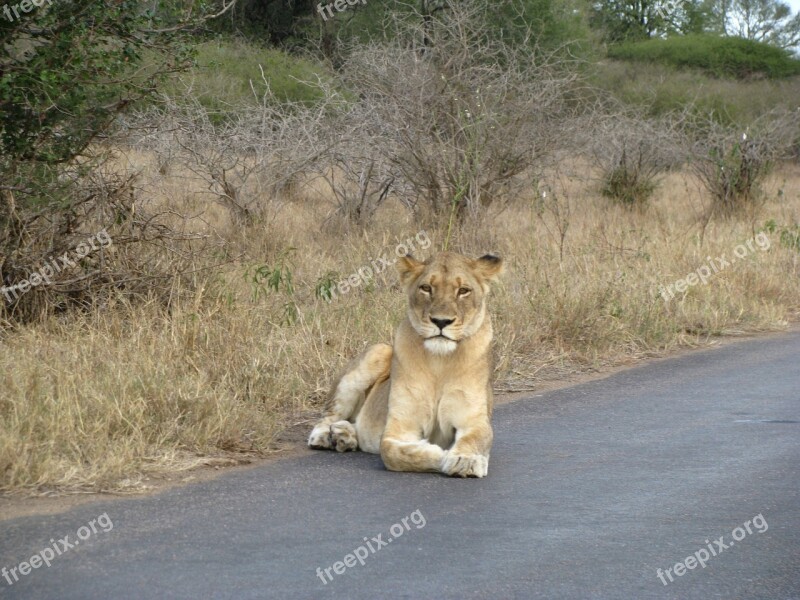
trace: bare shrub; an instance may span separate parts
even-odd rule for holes
[[[647,119],[640,115],[606,108],[591,114],[581,129],[589,135],[588,144],[591,161],[601,174],[601,194],[629,208],[642,208],[648,202],[658,185],[659,176],[682,163],[682,153],[679,149],[678,138],[673,130],[666,122]]]
[[[554,183],[550,185],[543,183],[537,186],[537,195],[534,202],[534,213],[549,237],[557,244],[559,253],[559,262],[563,263],[567,235],[571,220],[572,209],[568,194],[564,193],[563,181],[558,177],[554,177]]]
[[[363,228],[370,224],[376,212],[392,193],[404,199],[405,195],[401,193],[405,182],[380,149],[386,138],[384,129],[375,112],[365,111],[362,103],[348,105],[345,110],[328,114],[324,120],[320,120],[315,124],[316,134],[319,144],[328,150],[314,160],[309,169],[315,177],[321,178],[337,205],[330,217],[340,218],[346,226],[353,225]],[[330,97],[331,91],[327,90],[325,96]]]
[[[715,215],[727,217],[758,206],[764,199],[762,184],[776,162],[790,158],[800,130],[800,114],[796,111],[771,111],[753,122],[749,127],[737,128],[721,124],[711,116],[688,123],[687,133],[692,157],[691,167],[712,199],[709,216]]]
[[[174,299],[172,283],[194,267],[196,257],[208,241],[209,236],[184,232],[175,212],[169,209],[153,210],[140,198],[135,175],[110,164],[108,155],[107,162],[76,166],[61,172],[59,196],[35,203],[30,200],[34,190],[0,190],[0,285],[0,315],[8,322],[29,322],[76,307],[84,309],[102,307],[115,300],[158,299],[166,304]],[[109,244],[86,243],[101,232]]]
[[[392,29],[388,42],[342,48],[342,68],[333,77],[303,83],[315,87],[319,102],[312,106],[275,101],[262,74],[263,90],[252,88],[260,102],[228,111],[229,118],[220,124],[197,100],[182,101],[168,100],[160,116],[161,143],[153,143],[161,165],[182,165],[206,183],[209,192],[229,210],[235,223],[247,224],[258,218],[266,197],[302,175],[322,180],[336,203],[332,215],[364,228],[384,202],[394,198],[418,214],[445,218],[452,224],[500,204],[528,186],[536,171],[557,160],[558,151],[565,148],[565,129],[571,127],[571,94],[578,78],[576,69],[554,54],[547,55],[536,50],[532,34],[513,47],[502,40],[488,39],[486,3],[449,1],[433,14],[391,13],[386,27]]]
[[[303,105],[277,102],[266,84],[259,103],[240,106],[220,123],[190,94],[175,98],[165,97],[159,109],[138,115],[132,127],[148,133],[134,137],[134,145],[155,152],[157,164],[183,167],[203,182],[214,199],[228,210],[234,225],[249,225],[262,217],[267,201],[296,182],[298,173],[314,160],[313,152],[318,150],[316,127],[327,105],[309,108]]]
[[[394,33],[390,42],[354,47],[342,66],[341,75],[345,85],[357,93],[362,110],[352,113],[368,115],[371,126],[361,132],[379,142],[368,145],[373,146],[396,181],[406,183],[407,204],[430,214],[458,219],[480,213],[502,198],[513,194],[525,185],[523,174],[553,158],[564,136],[562,129],[568,121],[569,109],[568,95],[577,80],[576,71],[555,58],[527,49],[535,45],[530,39],[512,48],[503,41],[486,39],[487,6],[472,2],[458,3],[447,0],[445,10],[437,11],[435,17],[418,15],[393,21]]]
[[[371,221],[376,211],[386,199],[392,187],[394,179],[383,161],[364,156],[361,160],[355,160],[343,152],[335,152],[329,157],[331,165],[322,175],[337,203],[337,211],[347,222],[365,226]],[[353,182],[358,182],[354,187]]]

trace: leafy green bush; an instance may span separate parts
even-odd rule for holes
[[[793,58],[789,52],[766,44],[736,37],[720,37],[708,35],[688,35],[623,44],[609,48],[608,57],[617,59],[666,64],[679,68],[694,68],[702,70],[716,77],[731,77],[741,79],[756,77],[781,78],[800,74],[800,60]]]

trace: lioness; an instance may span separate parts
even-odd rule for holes
[[[493,434],[490,422],[492,407],[490,348],[493,332],[486,304],[489,284],[501,274],[504,267],[500,258],[488,254],[475,260],[454,253],[443,252],[423,263],[408,256],[399,259],[397,267],[409,301],[407,315],[397,330],[394,345],[378,344],[372,346],[350,365],[333,390],[327,415],[312,430],[307,444],[316,449],[357,450],[380,454],[387,469],[395,471],[434,471],[461,477],[486,477]]]

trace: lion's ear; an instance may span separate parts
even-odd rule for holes
[[[397,269],[399,273],[402,284],[406,285],[420,274],[424,268],[424,264],[422,262],[418,261],[409,254],[399,258],[397,262]]]
[[[504,272],[504,264],[501,258],[497,256],[489,254],[487,254],[475,260],[475,268],[478,274],[487,281],[496,281],[499,276]]]

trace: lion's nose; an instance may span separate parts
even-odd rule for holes
[[[445,319],[431,318],[431,322],[435,324],[442,332],[446,327],[454,322],[454,319]]]

